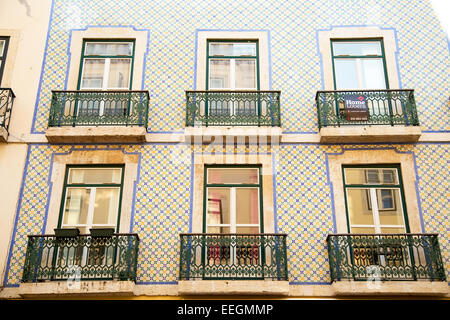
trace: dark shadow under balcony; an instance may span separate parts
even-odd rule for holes
[[[48,128],[46,134],[48,141],[54,143],[77,142],[144,142],[148,119],[149,91],[52,91],[52,98],[49,117]]]
[[[179,276],[180,280],[262,280],[266,279],[277,280],[288,280],[286,242],[286,234],[212,234],[201,233],[197,234],[180,234],[180,272]]]
[[[343,142],[413,142],[419,140],[421,133],[413,90],[405,89],[397,90],[350,90],[318,91],[316,95],[316,103],[319,128],[322,142],[336,143]]]
[[[0,142],[6,142],[8,138],[9,131],[9,127],[11,116],[15,95],[11,88],[0,88]]]
[[[186,91],[186,127],[231,126],[281,127],[280,118],[280,91],[210,91]]]
[[[439,246],[437,234],[329,234],[327,239],[330,269],[331,278],[333,282],[345,280],[367,281],[373,279],[384,281],[417,281],[421,280],[436,281],[446,281],[445,269],[443,263]]]
[[[51,281],[67,281],[68,279],[85,281],[90,280],[107,280],[136,281],[137,263],[139,240],[138,234],[114,234],[110,236],[81,235],[75,236],[35,235],[29,235],[22,281],[24,283],[33,283]]]

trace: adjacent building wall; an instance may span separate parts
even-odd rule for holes
[[[22,182],[23,173],[27,155],[27,143],[33,140],[30,133],[36,96],[40,81],[40,71],[42,66],[45,48],[45,44],[52,2],[48,0],[38,0],[16,1],[0,1],[0,36],[10,36],[9,46],[6,59],[6,63],[1,84],[1,88],[11,88],[16,96],[9,129],[9,143],[0,143],[0,199],[1,203],[0,208],[0,288],[3,284],[4,275],[14,223]]]

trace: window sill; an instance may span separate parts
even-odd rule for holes
[[[97,126],[99,127],[87,126],[73,127],[67,126],[69,127],[49,127],[45,134],[50,144],[51,143],[122,143],[145,142],[146,128],[133,126],[128,127],[124,126]]]
[[[320,129],[320,143],[347,143],[352,142],[352,143],[375,142],[417,142],[421,136],[422,130],[420,126],[379,126],[353,126],[331,127],[325,127]]]
[[[113,296],[132,296],[134,291],[135,283],[132,281],[100,281],[79,281],[79,288],[69,287],[67,281],[54,281],[35,283],[21,283],[19,287],[19,295],[24,298],[36,298],[62,296],[92,295]],[[78,283],[73,280],[72,285],[76,285]]]
[[[178,281],[178,294],[181,295],[266,295],[285,296],[289,295],[289,281],[252,280],[187,280],[187,281]]]
[[[345,296],[362,295],[366,296],[373,295],[382,295],[431,296],[446,296],[450,294],[450,288],[447,282],[415,281],[393,281],[389,282],[383,281],[378,282],[372,281],[340,281],[332,283],[331,287],[335,295],[340,296]]]

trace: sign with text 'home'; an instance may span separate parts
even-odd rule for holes
[[[361,95],[346,95],[342,98],[344,98],[345,111],[346,117],[348,121],[367,121],[369,115],[367,101],[365,96]]]

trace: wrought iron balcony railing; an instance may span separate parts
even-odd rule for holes
[[[225,279],[236,280],[240,279],[255,280],[261,279],[288,280],[287,265],[286,238],[286,234],[212,234],[201,233],[197,234],[180,234],[181,247],[180,248],[180,280],[201,279]]]
[[[265,126],[280,127],[280,91],[213,91],[186,91],[186,126],[190,127],[197,126]]]
[[[318,91],[316,95],[316,103],[319,128],[332,126],[333,127],[357,125],[391,125],[418,126],[419,124],[413,90],[400,90],[390,90],[338,91]]]
[[[15,95],[11,88],[0,88],[0,127],[4,127],[7,131],[9,130],[9,126],[12,110],[13,104],[15,97]]]
[[[147,127],[148,117],[149,95],[148,91],[52,91],[52,98],[49,119],[49,127],[70,126],[140,126]]]
[[[438,241],[437,234],[329,234],[327,239],[331,278],[333,282],[345,279],[361,280],[376,279],[385,281],[400,280],[410,280],[414,281],[423,279],[433,281],[445,281],[446,277]]]
[[[127,280],[136,281],[136,275],[139,240],[138,234],[115,234],[108,237],[94,237],[90,235],[81,235],[74,237],[57,237],[53,235],[28,235],[28,244],[23,273],[22,282],[40,282],[50,280],[65,280],[69,279],[92,280]]]

